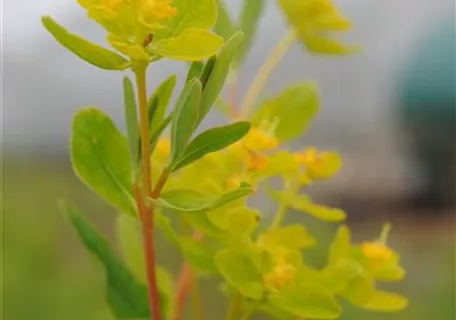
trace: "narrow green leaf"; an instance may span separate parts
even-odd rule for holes
[[[317,89],[314,83],[308,82],[304,82],[290,87],[278,95],[264,102],[253,116],[253,123],[258,124],[264,120],[277,123],[275,134],[280,140],[292,140],[302,135],[307,129],[310,123],[314,118],[319,108],[319,101]]]
[[[245,37],[244,41],[239,49],[236,59],[235,66],[238,67],[242,62],[249,50],[251,46],[252,42],[255,37],[260,19],[264,10],[266,4],[266,0],[257,0],[253,1],[244,1],[244,5],[242,10],[240,22],[240,30],[244,33]]]
[[[250,258],[240,253],[227,250],[222,250],[217,253],[215,257],[215,262],[218,269],[224,279],[244,296],[251,299],[260,300],[263,296],[263,280],[261,274],[257,271]]]
[[[80,238],[87,249],[98,258],[98,260],[102,263],[106,273],[107,279],[107,294],[108,302],[117,319],[149,318],[148,294],[146,286],[139,283],[129,270],[122,265],[114,255],[105,239],[102,238],[95,229],[88,224],[81,216],[80,212],[75,208],[67,204],[62,204],[62,211],[67,214],[73,226],[78,233]]]
[[[205,64],[200,76],[200,80],[202,84],[204,90],[211,75],[214,68],[215,64],[217,60],[217,56],[213,56],[207,60],[206,64]]]
[[[207,154],[221,150],[238,141],[246,135],[250,129],[250,123],[243,121],[224,126],[212,128],[202,133],[189,143],[180,157],[175,162],[170,170],[175,171],[201,158]]]
[[[71,143],[71,154],[73,167],[76,173],[82,181],[106,201],[114,206],[122,212],[134,215],[136,211],[132,191],[131,177],[132,175],[130,155],[127,139],[116,127],[112,120],[105,114],[101,111],[93,107],[89,107],[81,110],[76,114],[73,121]]]
[[[268,300],[269,300],[272,305],[278,309],[286,312],[296,317],[311,319],[336,319],[340,317],[341,309],[337,303],[332,293],[323,287],[316,284],[296,284],[296,285],[283,288],[283,290],[279,293],[271,294]]]
[[[200,78],[201,75],[204,67],[205,65],[203,62],[199,61],[195,61],[190,64],[190,67],[187,73],[186,82],[185,80],[186,83],[193,79],[194,78]]]
[[[341,259],[348,257],[350,253],[351,243],[351,236],[350,229],[344,225],[339,227],[339,229],[332,242],[330,247],[328,264],[332,264],[337,263]]]
[[[171,127],[171,162],[172,164],[180,157],[197,126],[197,122],[199,117],[199,108],[201,100],[201,83],[198,79],[194,79],[186,84],[177,101],[173,113],[173,117]]]
[[[217,22],[214,28],[215,32],[220,35],[226,40],[228,40],[237,30],[226,8],[225,4],[223,0],[218,0],[218,13]]]
[[[151,135],[150,144],[150,148],[151,152],[153,152],[159,140],[161,135],[167,127],[168,127],[172,120],[172,113],[164,119],[162,123]]]
[[[404,297],[399,294],[381,291],[376,291],[372,296],[370,300],[363,306],[363,310],[364,309],[377,312],[397,312],[405,309],[408,305],[408,300]]]
[[[218,197],[201,193],[197,191],[188,189],[176,189],[163,192],[159,198],[155,200],[151,199],[159,207],[185,212],[197,212],[214,210],[224,205],[244,197],[252,193],[252,189],[250,185],[246,183],[242,183],[238,189],[228,191]]]
[[[148,101],[150,130],[152,136],[162,124],[176,84],[177,78],[174,74],[167,79],[163,82],[157,88],[152,96],[151,96]]]
[[[106,70],[123,70],[129,67],[130,63],[126,59],[114,52],[104,48],[96,44],[90,42],[70,32],[60,25],[49,16],[42,17],[42,22],[45,27],[61,45],[82,59],[93,65]]]
[[[201,112],[200,121],[205,117],[220,94],[230,70],[231,63],[242,42],[244,37],[242,32],[236,32],[225,44],[220,51],[217,57],[217,60],[213,67],[212,71],[202,96]]]
[[[198,61],[209,58],[216,53],[223,44],[223,38],[210,31],[202,29],[186,29],[180,34],[172,38],[168,38],[152,42],[152,44],[148,47],[148,51],[150,54],[157,55],[173,59],[187,61]]]
[[[138,142],[140,138],[139,128],[138,121],[137,112],[137,108],[135,98],[134,88],[131,81],[128,77],[124,77],[123,83],[124,95],[125,117],[126,122],[127,134],[132,162],[132,166],[136,172],[136,167],[139,160],[139,146]]]

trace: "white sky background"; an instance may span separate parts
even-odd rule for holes
[[[397,139],[393,115],[395,104],[394,87],[400,65],[413,50],[417,39],[424,35],[429,25],[448,15],[454,14],[454,0],[338,0],[342,11],[353,20],[356,29],[346,38],[363,46],[364,51],[356,57],[328,59],[309,56],[298,45],[291,50],[269,83],[267,93],[274,93],[293,81],[305,79],[317,80],[322,94],[322,111],[305,142],[338,149],[345,155],[360,154],[378,157],[394,147]],[[98,42],[104,42],[104,31],[94,23],[85,18],[85,13],[74,0],[3,0],[3,100],[3,133],[5,152],[45,152],[59,150],[65,152],[72,115],[80,106],[95,105],[108,111],[119,123],[122,116],[121,73],[100,71],[78,59],[61,47],[49,36],[41,25],[40,16],[49,14],[72,31]],[[267,13],[261,24],[259,36],[243,73],[240,84],[243,88],[251,82],[253,74],[265,58],[265,52],[271,49],[285,31],[283,20],[273,1],[269,0]],[[149,73],[153,85],[172,72],[182,75],[185,71],[183,63],[161,63]],[[239,7],[239,0],[228,0],[234,11]]]

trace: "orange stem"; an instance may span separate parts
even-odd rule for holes
[[[152,190],[151,179],[150,146],[149,141],[150,137],[149,120],[147,101],[146,78],[146,66],[140,66],[135,70],[140,116],[141,146],[143,181],[143,194],[137,185],[135,187],[135,196],[141,219],[143,239],[144,255],[145,259],[148,285],[150,316],[152,320],[161,320],[160,309],[159,296],[157,284],[156,265],[154,238],[153,207],[146,206],[145,197],[151,195],[151,188]]]

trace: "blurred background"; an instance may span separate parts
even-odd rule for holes
[[[312,190],[318,200],[347,209],[350,224],[359,239],[372,239],[379,235],[382,221],[392,221],[394,226],[391,244],[403,255],[403,263],[408,272],[406,280],[394,288],[411,298],[410,308],[399,314],[369,314],[348,309],[342,319],[455,320],[455,156],[456,152],[455,61],[455,4],[453,0],[338,0],[341,9],[356,25],[347,40],[363,45],[364,51],[359,55],[343,58],[324,58],[308,55],[297,45],[289,52],[269,83],[266,94],[274,94],[292,82],[304,79],[316,80],[322,93],[321,112],[308,134],[295,144],[296,148],[310,145],[339,151],[346,162],[337,178]],[[106,43],[103,30],[87,19],[75,0],[3,0],[2,25],[2,195],[3,295],[5,320],[113,320],[104,302],[104,277],[100,267],[78,242],[75,234],[57,210],[56,199],[65,198],[79,205],[110,239],[114,241],[113,226],[115,215],[112,209],[98,199],[74,177],[69,162],[67,145],[72,114],[82,106],[94,105],[109,112],[120,126],[122,117],[121,73],[103,72],[79,60],[59,46],[45,31],[40,22],[40,15],[49,14],[73,31],[99,43]],[[268,4],[255,45],[240,78],[241,91],[247,86],[269,51],[286,31],[283,18],[272,0]],[[311,253],[316,265],[323,263],[326,246],[334,231],[333,227],[290,214],[290,218],[310,224],[322,245]],[[185,65],[178,63],[160,63],[150,70],[150,83],[155,86],[169,73],[185,74]],[[160,240],[159,255],[162,263],[177,271],[180,261],[179,254]],[[217,310],[224,308],[221,297],[213,294],[206,299],[211,313],[209,319],[220,319]],[[240,0],[229,0],[229,9],[234,13],[239,11]],[[215,113],[209,120],[210,125],[224,120]],[[206,290],[217,284],[203,282]]]

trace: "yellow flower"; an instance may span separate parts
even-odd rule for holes
[[[304,44],[309,51],[322,54],[347,54],[358,50],[355,48],[347,46],[331,38],[331,32],[338,31],[345,31],[351,29],[351,22],[344,16],[341,13],[331,0],[308,0],[304,1],[290,0],[278,0],[278,1],[286,16],[290,24],[295,30],[298,37]]]
[[[152,28],[160,28],[160,22],[167,19],[172,18],[177,13],[176,8],[172,6],[172,0],[143,0],[140,12],[141,21],[145,23],[148,26]]]
[[[281,290],[284,286],[293,282],[295,278],[296,274],[296,268],[292,265],[286,262],[283,258],[278,258],[274,266],[272,271],[265,277],[265,281],[266,285],[274,290]]]
[[[77,0],[87,11],[89,17],[97,22],[109,33],[108,38],[108,42],[116,49],[129,57],[133,60],[143,60],[148,61],[149,57],[146,51],[146,47],[153,39],[153,35],[154,31],[162,27],[163,21],[174,17],[176,13],[176,8],[172,6],[172,0]]]
[[[253,151],[267,151],[276,149],[280,143],[278,139],[274,136],[262,130],[256,128],[252,128],[247,135],[242,141],[242,145],[247,149]]]
[[[373,263],[377,265],[381,264],[390,260],[394,257],[394,252],[382,242],[365,242],[361,247],[362,251],[367,258]]]
[[[306,167],[306,171],[302,177],[303,181],[308,181],[314,179],[327,179],[331,177],[339,171],[342,165],[342,160],[340,156],[336,153],[332,152],[319,152],[314,148],[310,148],[305,150],[294,155],[295,161],[300,164]]]
[[[161,159],[166,157],[169,156],[171,148],[170,141],[170,140],[166,138],[163,138],[158,141],[155,151],[158,157]]]
[[[249,154],[247,158],[247,169],[250,171],[263,171],[267,169],[268,167],[268,161],[267,157],[261,154],[256,153],[252,152],[249,152]]]

